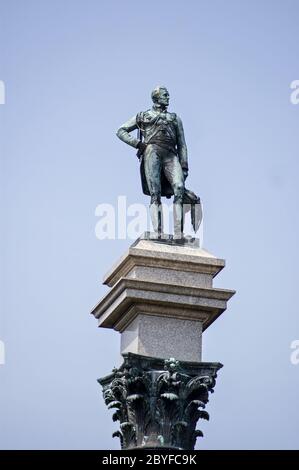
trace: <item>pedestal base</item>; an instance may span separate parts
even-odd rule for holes
[[[98,319],[99,326],[105,328],[113,328],[122,333],[126,330],[131,331],[136,331],[136,325],[129,327],[138,315],[160,316],[164,318],[164,322],[159,324],[163,330],[167,329],[167,324],[173,330],[174,323],[169,320],[178,321],[178,327],[191,331],[190,326],[193,325],[198,332],[201,324],[203,332],[226,309],[228,300],[232,297],[234,291],[213,287],[213,279],[223,268],[225,264],[224,260],[216,258],[205,250],[198,248],[196,239],[185,240],[180,243],[170,238],[163,240],[149,240],[147,232],[129,247],[128,251],[105,277],[104,281],[111,289],[92,310],[92,314]],[[198,360],[198,349],[192,338],[191,343],[195,347],[193,357],[179,357],[185,360]],[[146,328],[152,328],[155,335],[157,331],[158,320],[154,319]],[[132,342],[129,336],[134,339],[135,333],[125,335],[125,344]],[[184,335],[178,333],[180,339],[186,343]],[[147,350],[137,349],[132,350],[147,353]],[[165,337],[173,342],[170,334]]]
[[[202,323],[199,321],[180,319],[175,318],[141,314],[137,316],[121,334],[121,354],[129,352],[159,358],[167,359],[170,357],[176,357],[176,359],[184,361],[192,361],[197,362],[201,361]]]

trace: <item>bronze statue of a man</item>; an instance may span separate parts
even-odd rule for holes
[[[175,113],[169,113],[167,109],[169,104],[169,93],[165,87],[156,87],[151,94],[153,105],[152,109],[139,113],[123,124],[117,131],[117,136],[124,142],[139,150],[137,155],[141,163],[141,175],[143,192],[151,197],[150,209],[152,224],[157,238],[161,237],[163,229],[162,224],[162,217],[161,196],[170,197],[174,194],[174,239],[183,238],[184,214],[183,204],[199,204],[200,200],[194,193],[185,189],[185,180],[188,175],[188,157],[182,121]],[[193,207],[193,225],[195,232],[200,222],[196,221]],[[133,137],[130,133],[138,128],[138,138]]]

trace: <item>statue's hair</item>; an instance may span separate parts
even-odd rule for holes
[[[162,90],[166,90],[168,89],[164,86],[158,86],[152,91],[151,96],[153,102],[156,102],[159,96],[160,91]]]

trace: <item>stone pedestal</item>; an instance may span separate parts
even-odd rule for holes
[[[201,360],[201,346],[202,322],[195,320],[186,320],[178,318],[164,317],[156,315],[139,314],[127,327],[121,334],[121,353],[133,352],[134,353],[152,357],[163,358],[175,357],[180,360],[191,361],[197,361]]]
[[[226,309],[227,303],[235,291],[213,288],[213,278],[223,269],[225,262],[197,246],[197,240],[177,243],[170,240],[163,241],[147,239],[140,237],[104,278],[104,284],[112,288],[94,308],[92,313],[98,320],[100,327],[113,328],[121,333],[121,353],[129,352],[167,359],[171,356],[183,361],[201,361],[201,334]]]
[[[226,310],[227,302],[235,291],[213,287],[213,279],[225,266],[224,260],[217,258],[199,247],[197,239],[174,241],[169,236],[162,240],[151,240],[146,232],[129,249],[104,278],[104,284],[110,287],[109,291],[92,310],[92,314],[98,319],[99,326],[103,328],[112,328],[121,333],[121,353],[126,358],[131,357],[140,358],[139,365],[144,363],[144,356],[150,361],[158,361],[155,366],[161,373],[161,364],[171,358],[172,363],[179,361],[188,369],[187,363],[193,364],[193,370],[202,371],[201,366],[205,364],[205,370],[216,370],[211,363],[202,363],[202,332],[207,328]],[[160,441],[165,442],[166,437],[158,438],[158,430],[146,432],[154,432],[153,442],[158,446]],[[110,390],[106,385],[116,379],[109,376],[109,380],[101,379],[100,383]],[[183,400],[182,395],[173,394],[173,400]],[[146,442],[139,436],[136,441],[138,446]],[[137,436],[136,423],[130,422],[134,429]],[[208,373],[207,377],[215,379],[215,374]],[[168,446],[173,441],[168,437]],[[194,368],[194,364],[198,365],[199,369]],[[192,440],[190,436],[189,445]],[[180,404],[184,408],[185,404]]]

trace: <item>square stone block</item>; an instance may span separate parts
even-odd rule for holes
[[[178,360],[199,362],[197,361],[201,361],[202,335],[202,324],[200,321],[188,320],[150,315],[139,314],[127,327],[121,334],[121,354],[130,352],[147,356],[168,359],[172,357]]]

